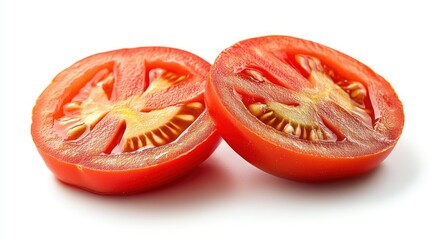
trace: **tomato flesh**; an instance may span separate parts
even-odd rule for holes
[[[331,48],[310,41],[284,36],[266,36],[242,41],[222,52],[212,67],[211,76],[206,91],[206,100],[209,111],[219,132],[229,145],[246,160],[265,171],[281,177],[304,181],[314,181],[336,179],[359,175],[375,167],[386,158],[400,137],[404,122],[404,118],[402,105],[390,84],[363,64],[352,58]]]
[[[220,139],[206,110],[203,93],[210,66],[207,62],[192,54],[178,49],[155,47],[123,49],[94,55],[77,62],[59,74],[40,96],[33,110],[32,135],[38,149],[48,166],[61,181],[95,192],[105,194],[126,194],[147,190],[174,180],[190,171],[207,158],[219,144]]]

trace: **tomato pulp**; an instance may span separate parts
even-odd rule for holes
[[[211,76],[206,89],[206,101],[209,112],[220,134],[233,149],[250,163],[267,172],[285,178],[302,181],[322,181],[357,176],[375,167],[389,155],[400,137],[404,122],[403,107],[394,90],[388,82],[365,65],[350,57],[329,47],[314,42],[287,36],[265,36],[242,41],[223,51],[218,57],[212,67]]]
[[[141,47],[143,48],[124,49],[96,54],[79,61],[58,74],[37,100],[33,112],[31,132],[37,148],[49,168],[60,181],[102,194],[129,194],[154,188],[172,181],[189,172],[211,155],[221,140],[206,110],[203,94],[211,65],[194,54],[182,50],[163,47]]]

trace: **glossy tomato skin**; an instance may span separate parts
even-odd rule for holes
[[[378,166],[391,152],[399,139],[404,123],[403,107],[391,85],[380,76],[363,64],[344,54],[322,45],[306,40],[285,36],[267,36],[242,41],[223,51],[212,66],[211,77],[206,88],[206,102],[211,116],[219,132],[225,141],[241,156],[251,164],[268,173],[284,178],[300,181],[323,181],[340,179],[358,176]],[[316,57],[342,75],[364,82],[372,95],[371,99],[377,120],[381,127],[366,127],[359,123],[359,119],[351,118],[343,122],[339,119],[348,115],[340,110],[336,111],[336,105],[327,103],[319,109],[324,117],[332,117],[333,127],[346,131],[344,138],[337,141],[327,141],[315,142],[291,137],[256,119],[243,104],[241,93],[254,94],[261,89],[274,89],[273,92],[265,92],[265,96],[258,95],[258,99],[265,97],[270,100],[275,99],[276,84],[268,83],[261,83],[259,73],[268,73],[268,78],[274,79],[280,75],[286,79],[297,72],[283,72],[284,65],[276,68],[283,53],[303,53]],[[301,92],[303,82],[293,82],[294,76],[290,82],[280,83],[295,92]],[[257,74],[253,75],[250,79],[240,75],[246,67],[253,69],[263,69]],[[287,96],[277,97],[286,101]],[[264,59],[272,59],[276,62],[268,62]],[[354,129],[350,133],[344,129]],[[332,120],[323,119],[328,122]]]
[[[185,71],[190,82],[155,92],[145,103],[144,108],[148,113],[150,109],[161,109],[167,105],[183,104],[189,101],[201,101],[210,66],[206,61],[191,53],[178,49],[162,47],[141,47],[143,48],[125,49],[96,54],[77,62],[56,76],[52,82],[39,97],[33,109],[31,132],[38,151],[48,167],[60,181],[95,193],[112,195],[123,194],[132,194],[156,188],[171,182],[189,173],[210,156],[219,144],[221,139],[217,132],[206,110],[202,111],[185,131],[173,141],[167,144],[134,151],[115,153],[110,146],[111,137],[123,130],[120,117],[110,113],[106,114],[89,132],[76,139],[65,140],[55,127],[62,105],[71,99],[71,92],[77,94],[80,88],[102,69],[107,67],[113,70],[117,86],[112,91],[111,100],[113,104],[142,94],[149,86],[147,69],[168,68],[169,70],[181,72]],[[169,92],[174,95],[168,97]]]
[[[141,168],[136,168],[124,170],[110,170],[87,168],[84,166],[70,163],[66,161],[61,161],[58,157],[52,156],[39,148],[38,149],[47,166],[61,182],[99,194],[106,195],[129,195],[154,189],[172,182],[188,174],[196,168],[212,154],[220,143],[220,137],[216,131],[212,131],[210,135],[193,149],[182,155],[178,156],[174,156],[168,161],[159,164]],[[207,113],[205,118],[208,118]]]
[[[355,157],[339,157],[319,156],[311,154],[305,154],[292,150],[286,149],[281,146],[277,146],[266,140],[261,138],[258,134],[242,126],[240,122],[234,117],[222,111],[226,111],[219,101],[210,94],[206,96],[208,106],[213,109],[210,113],[217,127],[218,131],[226,142],[244,159],[256,167],[266,172],[279,177],[293,180],[309,182],[333,180],[358,176],[378,166],[389,154],[393,150],[393,146],[382,151],[370,155]],[[211,92],[211,83],[208,84],[207,92]]]

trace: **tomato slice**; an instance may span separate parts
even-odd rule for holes
[[[207,106],[218,130],[227,143],[248,162],[269,173],[285,178],[302,181],[322,181],[357,176],[375,167],[389,155],[400,137],[404,122],[403,107],[394,90],[388,82],[365,65],[350,57],[333,49],[314,42],[287,36],[266,36],[242,41],[225,50],[220,54],[212,67],[211,76],[206,89],[206,100]]]
[[[175,180],[193,169],[211,155],[221,140],[206,110],[203,94],[211,65],[194,54],[177,49],[161,47],[142,47],[144,48],[125,49],[96,54],[77,62],[56,76],[52,82],[39,97],[33,110],[32,136],[38,150],[49,168],[60,181],[102,194],[127,194],[147,190]]]

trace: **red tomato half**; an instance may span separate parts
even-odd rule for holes
[[[63,182],[102,194],[128,194],[153,188],[174,180],[189,172],[206,159],[215,149],[219,143],[220,139],[206,110],[203,94],[210,68],[210,64],[191,53],[176,49],[159,47],[124,49],[93,55],[74,64],[59,74],[39,97],[33,110],[32,136],[37,148],[50,170]]]
[[[394,90],[388,82],[365,65],[346,55],[328,47],[313,42],[286,36],[267,36],[242,41],[223,51],[212,66],[211,77],[206,89],[206,100],[207,106],[218,130],[227,143],[248,162],[267,172],[281,177],[303,181],[314,181],[336,179],[359,175],[375,167],[388,156],[399,139],[404,123],[403,107]]]

